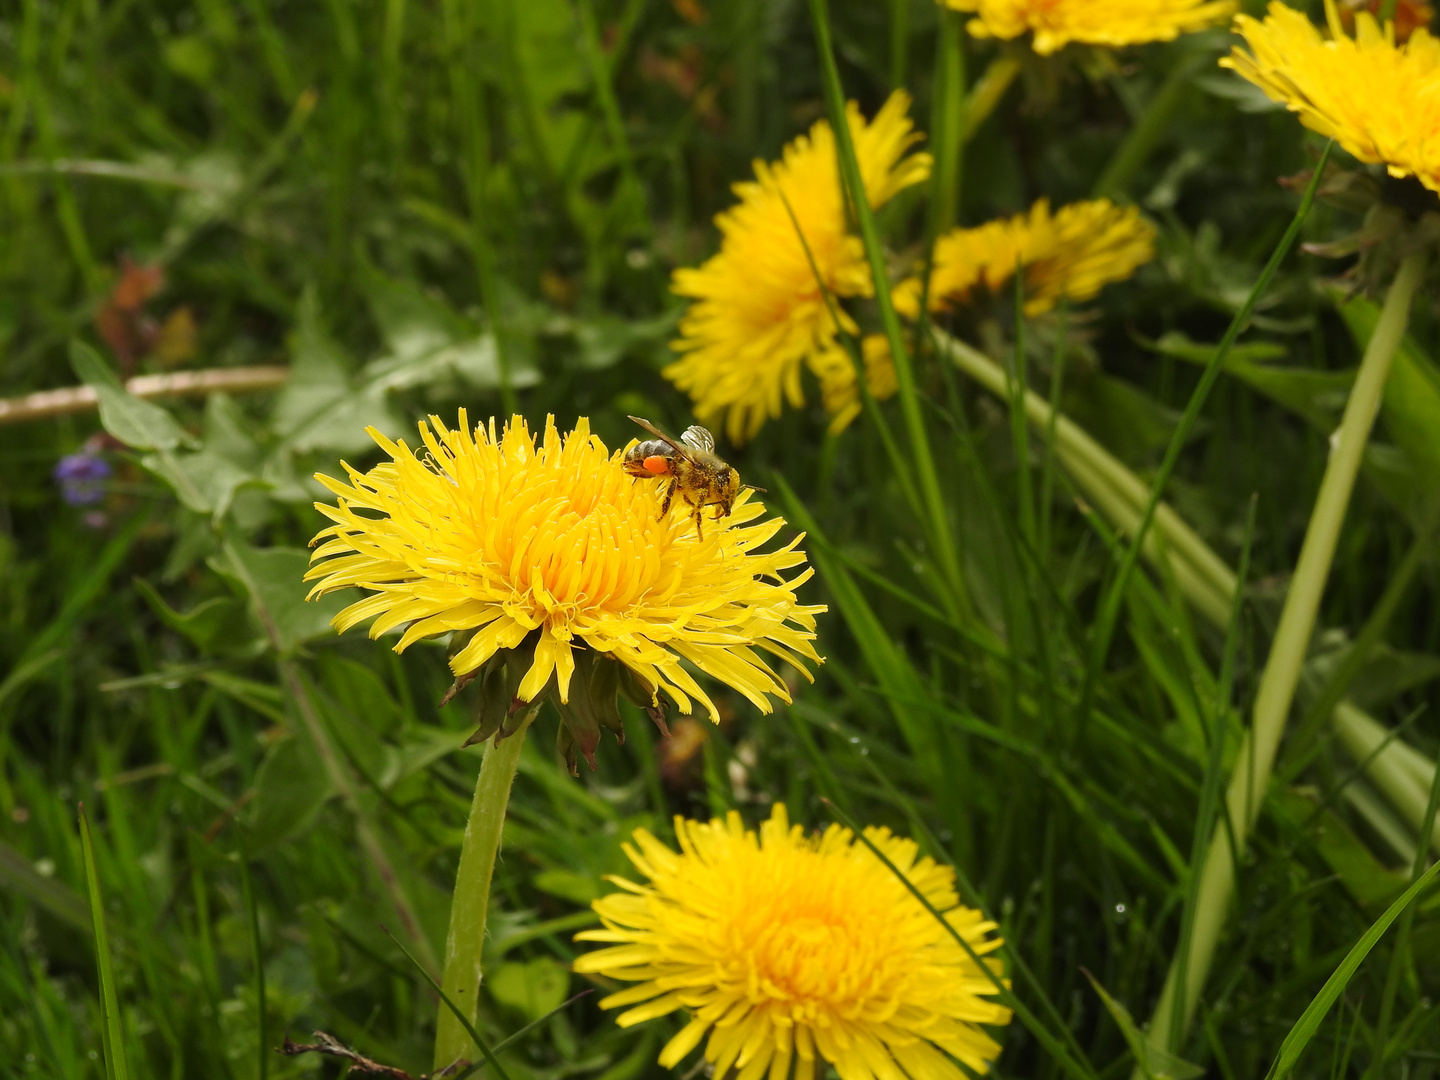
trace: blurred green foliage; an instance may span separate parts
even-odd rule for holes
[[[682,429],[688,405],[659,375],[679,310],[667,275],[709,254],[730,185],[823,114],[817,57],[804,6],[788,0],[329,1],[325,3],[28,0],[0,13],[0,396],[89,383],[100,412],[0,426],[0,1051],[14,1075],[100,1077],[103,1020],[76,802],[90,814],[126,1050],[133,1075],[240,1078],[334,1072],[314,1057],[265,1056],[284,1034],[323,1029],[372,1057],[417,1071],[427,1059],[436,1001],[378,924],[391,926],[422,959],[440,951],[460,837],[478,765],[462,704],[435,706],[450,679],[438,644],[396,655],[327,626],[341,599],[305,604],[300,579],[324,490],[310,476],[376,460],[366,424],[399,438],[424,414],[585,416],[612,448],[634,435],[627,412]],[[720,729],[681,728],[669,744],[631,710],[624,747],[604,746],[597,771],[570,780],[542,736],[526,745],[497,880],[482,1025],[498,1041],[584,988],[565,966],[632,828],[785,800],[795,821],[824,825],[823,796],[863,821],[890,824],[958,867],[1029,971],[1015,991],[1076,1039],[1097,1076],[1129,1070],[1128,1016],[1147,1014],[1178,936],[1196,811],[1213,739],[1229,763],[1351,374],[1376,308],[1325,283],[1344,266],[1297,253],[1263,301],[1167,493],[1178,511],[1232,564],[1256,515],[1232,697],[1219,673],[1227,634],[1196,621],[1172,579],[1137,576],[1091,716],[1076,720],[1089,625],[1119,552],[1032,436],[1027,467],[1047,477],[1038,544],[1017,533],[1018,457],[1004,405],[932,361],[920,371],[967,590],[948,594],[869,422],[830,439],[819,406],[787,415],[731,459],[799,527],[819,572],[805,599],[826,603],[819,682],[769,718],[730,697]],[[1064,409],[1142,477],[1156,465],[1197,375],[1293,213],[1294,196],[1274,181],[1305,168],[1316,146],[1289,118],[1213,65],[1228,39],[1220,30],[1110,56],[1074,49],[1047,63],[1025,55],[1021,78],[965,149],[960,222],[1086,196],[1104,174],[1162,227],[1158,259],[1091,307],[1035,320],[1024,337],[1032,383],[1043,389],[1064,358]],[[1260,1074],[1328,974],[1407,881],[1418,836],[1323,729],[1282,751],[1304,768],[1272,791],[1200,1020],[1182,1056],[1227,1080]],[[1433,761],[1440,619],[1428,550],[1440,456],[1440,322],[1428,293],[1418,307],[1338,557],[1303,698],[1346,654],[1408,547],[1421,545],[1421,568],[1348,691]],[[1405,948],[1382,939],[1309,1050],[1309,1074],[1350,1072],[1432,1077],[1439,1061],[1440,911],[1421,906]],[[835,33],[847,92],[873,111],[902,73],[927,128],[938,11],[929,0],[836,4]],[[514,1080],[648,1076],[673,1018],[621,1032],[588,998],[560,1010],[504,1054]],[[273,393],[145,403],[123,392],[121,376],[261,364],[287,365],[289,381]],[[83,450],[112,465],[101,502],[70,506],[51,474],[59,458]],[[1004,299],[956,327],[998,359],[1013,353],[1015,322]],[[880,221],[895,252],[918,253],[924,194],[896,198]],[[997,1072],[1054,1078],[1060,1067],[1016,1024]],[[1109,167],[1178,70],[1155,141],[1121,171]],[[1345,211],[1317,208],[1304,237],[1327,241],[1356,227]],[[265,990],[263,1027],[242,864],[251,873]],[[1391,965],[1402,965],[1393,1024],[1382,1033],[1377,1006]],[[1002,50],[966,41],[971,81]]]

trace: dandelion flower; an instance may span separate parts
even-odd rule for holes
[[[617,1019],[624,1027],[686,1008],[690,1022],[661,1050],[660,1065],[673,1068],[709,1033],[705,1056],[719,1076],[738,1069],[737,1080],[783,1080],[796,1056],[806,1076],[816,1058],[832,1063],[843,1080],[962,1080],[951,1056],[978,1073],[986,1070],[1000,1047],[979,1025],[1008,1023],[1010,1010],[991,1001],[1000,964],[991,958],[984,971],[893,873],[847,830],[832,825],[823,835],[807,837],[778,804],[757,835],[745,830],[737,813],[705,823],[676,818],[679,855],[641,828],[625,851],[650,884],[611,879],[625,890],[594,902],[605,928],[576,936],[613,945],[578,958],[574,969],[639,984],[603,999],[602,1007],[632,1006]],[[1002,945],[981,913],[958,905],[953,871],[917,854],[915,843],[874,827],[865,833],[979,955]]]
[[[1035,315],[1050,310],[1063,297],[1076,302],[1091,299],[1107,284],[1125,279],[1154,256],[1155,229],[1132,207],[1121,208],[1103,199],[1070,204],[1052,214],[1047,199],[1040,199],[1029,212],[974,228],[954,230],[939,239],[935,246],[928,304],[933,312],[968,301],[978,288],[995,294],[1010,281],[1018,265],[1024,270],[1025,313]],[[896,308],[912,319],[918,315],[922,283],[913,277],[896,287]]]
[[[1200,30],[1230,16],[1238,6],[1231,0],[940,0],[955,10],[976,13],[966,26],[974,36],[1013,39],[1033,30],[1033,50],[1042,55],[1052,54],[1071,42],[1112,48],[1173,39],[1183,33]]]
[[[811,365],[820,383],[823,406],[832,417],[829,429],[833,435],[843,431],[859,414],[862,407],[857,385],[856,366],[850,355],[836,343],[815,356]],[[884,335],[873,334],[865,337],[860,345],[870,394],[876,401],[890,398],[897,390],[898,384],[888,342]]]
[[[720,251],[700,267],[676,270],[671,289],[694,301],[680,323],[680,337],[673,346],[681,357],[664,370],[667,377],[692,396],[700,421],[723,430],[734,443],[753,437],[768,418],[779,416],[785,400],[797,407],[805,403],[800,380],[803,365],[832,344],[839,328],[825,297],[870,296],[873,287],[861,240],[848,231],[833,132],[823,120],[787,146],[779,163],[754,162],[756,180],[734,185],[740,203],[715,218],[722,237]],[[926,153],[905,154],[920,137],[907,115],[909,96],[897,90],[869,124],[851,102],[847,115],[869,203],[878,208],[902,189],[927,177],[931,161]],[[840,311],[840,326],[853,333],[855,325]]]
[[[786,582],[780,572],[805,563],[796,539],[767,555],[757,552],[784,524],[743,492],[730,515],[697,535],[688,507],[678,505],[660,521],[658,484],[632,480],[583,419],[562,439],[550,417],[540,446],[517,415],[497,437],[495,420],[470,430],[464,410],[453,432],[434,416],[419,425],[420,453],[371,429],[370,434],[391,459],[364,473],[345,465],[350,483],[317,476],[338,498],[337,505],[315,504],[334,524],[319,533],[307,580],[317,581],[311,596],[355,586],[370,594],[338,613],[333,623],[340,632],[371,619],[371,638],[408,623],[394,650],[430,636],[456,631],[473,635],[450,661],[457,677],[472,673],[506,650],[523,658],[514,700],[531,703],[552,688],[559,704],[569,703],[577,665],[599,665],[606,656],[634,674],[654,705],[661,690],[688,714],[694,697],[718,720],[715,706],[681,661],[732,687],[767,713],[770,695],[789,702],[786,684],[759,654],[768,652],[808,676],[805,661],[820,662],[812,644],[816,607],[799,604],[794,590],[813,573],[808,568]]]
[[[1395,45],[1393,23],[1382,28],[1367,10],[1355,14],[1355,37],[1345,34],[1334,0],[1326,0],[1329,39],[1302,13],[1280,3],[1271,3],[1264,21],[1239,14],[1234,29],[1245,38],[1251,53],[1236,47],[1231,56],[1219,61],[1298,114],[1303,125],[1336,141],[1359,160],[1384,164],[1393,177],[1416,176],[1426,187],[1440,192],[1440,44],[1424,28],[1416,29],[1403,45]]]

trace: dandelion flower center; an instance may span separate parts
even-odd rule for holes
[[[685,1007],[691,1022],[661,1051],[660,1064],[673,1068],[709,1033],[705,1055],[719,1073],[736,1067],[739,1080],[782,1080],[794,1058],[833,1062],[843,1080],[909,1076],[917,1080],[958,1080],[963,1075],[946,1054],[981,1072],[1000,1049],[979,1024],[1004,1024],[1010,1012],[988,998],[997,991],[993,978],[885,865],[847,831],[834,826],[818,837],[789,825],[784,806],[777,805],[757,836],[745,830],[737,814],[704,824],[676,819],[681,855],[640,829],[625,850],[650,885],[614,879],[627,890],[595,902],[606,928],[577,936],[613,945],[580,958],[574,967],[640,984],[604,999],[602,1007],[633,1006],[618,1018],[626,1026]],[[1000,946],[980,913],[958,906],[951,871],[917,855],[916,845],[877,828],[866,834],[979,955]]]

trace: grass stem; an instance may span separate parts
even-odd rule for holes
[[[1207,976],[1233,898],[1236,860],[1258,815],[1310,641],[1341,528],[1393,358],[1403,340],[1412,300],[1425,272],[1426,255],[1418,252],[1405,258],[1389,290],[1381,316],[1367,348],[1340,426],[1331,440],[1332,450],[1256,696],[1251,731],[1245,740],[1225,798],[1230,823],[1219,822],[1211,840],[1199,886],[1182,1005],[1175,1008],[1177,962],[1173,962],[1149,1029],[1149,1044],[1163,1051],[1173,1051],[1189,1024]]]
[[[849,192],[874,284],[875,298],[895,368],[899,400],[908,435],[913,464],[929,520],[930,539],[940,571],[957,600],[962,596],[960,565],[944,497],[924,421],[912,362],[890,292],[885,255],[876,221],[866,191],[848,121],[846,104],[833,48],[826,0],[809,0],[822,71],[822,79],[844,186]],[[958,38],[954,55],[959,56]]]

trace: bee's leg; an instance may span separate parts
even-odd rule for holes
[[[694,509],[694,514],[693,516],[697,531],[697,541],[703,541],[702,514],[702,507],[696,506]]]
[[[670,510],[673,497],[678,485],[678,480],[672,479],[666,491],[662,504],[659,516],[659,520],[663,520],[668,514]]]

